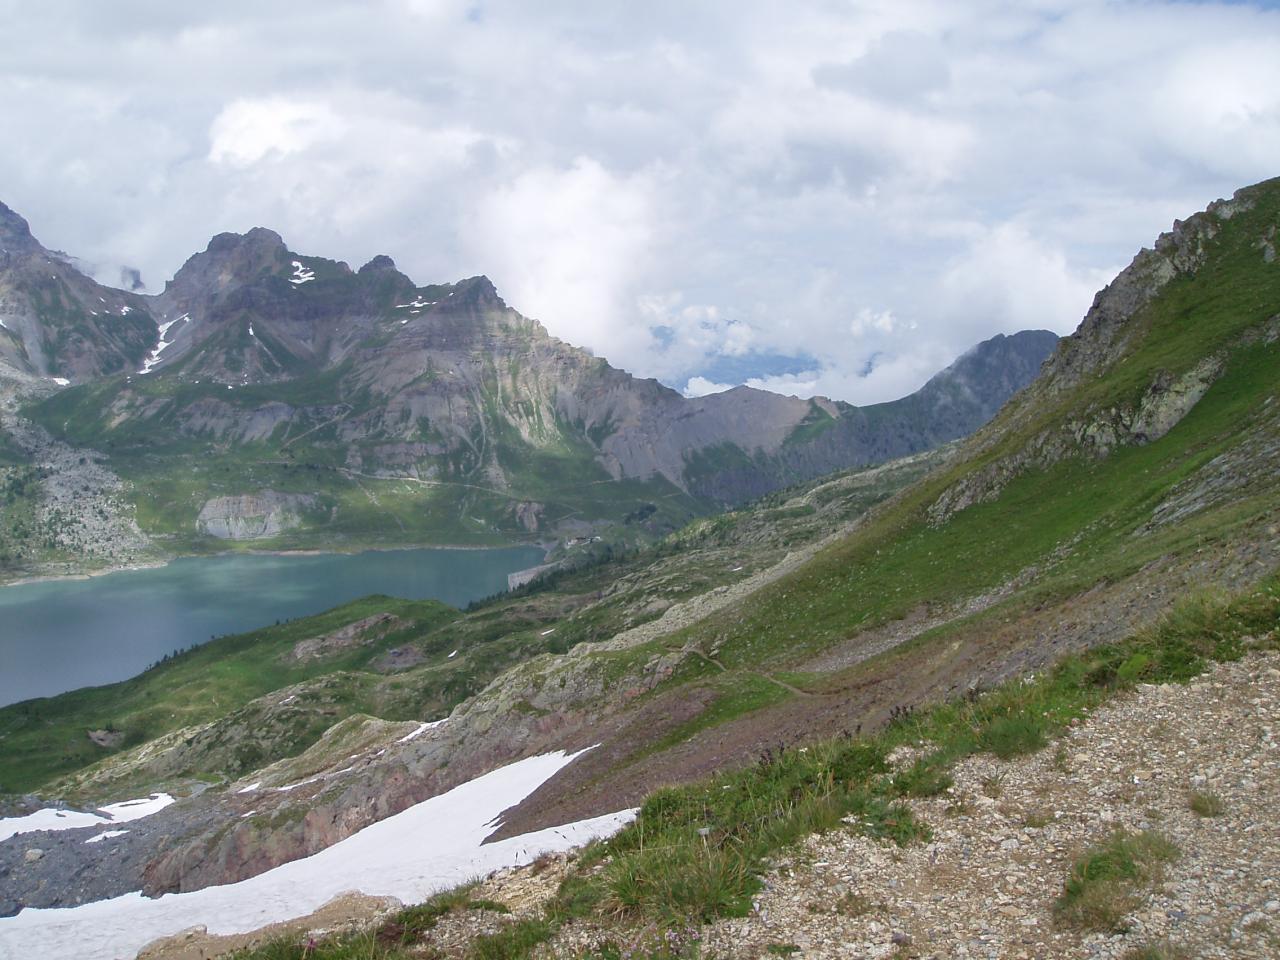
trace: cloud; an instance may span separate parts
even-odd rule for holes
[[[514,307],[624,368],[696,391],[739,382],[872,403],[908,392],[980,339],[1026,327],[1074,328],[1095,290],[1168,224],[1244,184],[1280,173],[1280,12],[1259,4],[1050,0],[948,4],[935,0],[769,3],[764,0],[628,6],[506,0],[378,0],[370,5],[317,0],[305,12],[243,0],[200,6],[54,1],[11,9],[0,37],[0,191],[46,242],[99,264],[134,264],[155,289],[215,232],[271,225],[297,250],[356,263],[384,252],[423,284],[485,272]]]
[[[337,141],[348,133],[348,128],[326,103],[297,101],[277,96],[254,100],[242,99],[228,104],[213,121],[210,133],[211,145],[208,158],[214,163],[227,163],[234,167],[245,168],[269,156],[282,158],[320,144]]]
[[[463,242],[476,262],[487,264],[486,271],[500,278],[505,295],[524,313],[546,320],[562,338],[607,356],[650,350],[653,338],[648,326],[625,322],[633,314],[639,281],[651,265],[658,236],[653,177],[643,172],[628,176],[614,175],[590,157],[577,157],[567,168],[540,167],[525,171],[481,198],[463,233]]]
[[[734,388],[735,384],[717,383],[700,376],[695,376],[688,380],[682,392],[687,398],[696,398],[726,391]]]
[[[1099,268],[1072,268],[1063,252],[1040,241],[1024,227],[1015,223],[1002,223],[980,231],[946,269],[941,278],[942,315],[951,317],[956,324],[974,327],[972,336],[989,331],[1010,333],[1029,328],[1048,329],[1064,335],[1075,329],[1097,290],[1109,282],[1122,265]]]

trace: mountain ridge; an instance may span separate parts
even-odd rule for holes
[[[507,306],[487,276],[419,287],[381,255],[354,271],[346,263],[293,252],[278,233],[263,227],[216,235],[153,296],[106,292],[86,277],[65,279],[67,324],[77,332],[75,362],[64,360],[38,306],[41,289],[33,265],[53,262],[15,213],[11,232],[23,239],[25,269],[0,270],[0,317],[22,316],[24,350],[9,349],[8,360],[39,376],[65,375],[76,384],[26,409],[56,440],[102,450],[135,492],[147,530],[181,550],[209,550],[212,539],[197,521],[214,500],[250,503],[315,493],[313,505],[284,527],[252,516],[218,529],[269,531],[268,546],[315,547],[324,539],[371,543],[488,543],[514,538],[551,540],[604,531],[627,540],[660,534],[705,513],[837,470],[901,457],[968,434],[1033,377],[1057,338],[1043,330],[987,340],[906,399],[861,408],[819,397],[807,400],[744,388],[692,400],[653,380],[639,379],[548,334],[544,327]],[[131,331],[126,350],[96,324],[95,298],[109,306],[114,323]],[[229,457],[238,471],[210,472],[209,463]],[[150,345],[134,335],[154,323]]]

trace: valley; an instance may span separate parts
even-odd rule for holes
[[[0,615],[7,624],[0,641],[6,671],[0,679],[0,704],[128,679],[163,659],[212,639],[324,611],[338,604],[385,592],[409,600],[435,599],[459,607],[506,590],[509,575],[541,561],[543,552],[534,547],[457,550],[373,551],[359,554],[251,555],[181,558],[162,567],[115,573],[84,579],[25,584],[0,590]]]
[[[892,871],[922,850],[941,805],[969,795],[988,758],[1038,757],[1104,705],[1129,696],[1165,711],[1183,685],[1212,670],[1242,686],[1280,641],[1276,576],[1280,566],[1280,268],[1268,254],[1280,220],[1280,182],[1272,179],[1175,224],[1098,295],[1077,332],[1058,344],[1038,375],[966,438],[959,418],[927,437],[906,427],[910,407],[966,409],[973,395],[945,376],[889,411],[738,394],[696,403],[579,357],[495,300],[487,281],[403,291],[421,315],[449,300],[427,339],[446,351],[465,330],[487,329],[506,351],[517,332],[531,345],[516,376],[455,362],[419,394],[411,381],[383,403],[328,409],[264,361],[226,368],[228,324],[184,325],[151,373],[86,381],[22,408],[61,443],[101,445],[114,471],[161,508],[136,500],[139,528],[192,551],[200,513],[220,531],[272,531],[262,542],[303,545],[321,529],[340,534],[353,508],[335,484],[359,478],[366,503],[403,512],[391,492],[448,481],[458,535],[514,530],[558,540],[564,564],[528,585],[464,610],[374,596],[320,615],[205,644],[125,683],[0,708],[0,776],[15,817],[56,798],[87,807],[162,790],[179,799],[107,848],[64,831],[29,861],[32,834],[0,842],[0,913],[65,907],[140,890],[148,896],[216,889],[296,864],[485,775],[541,757],[574,756],[491,823],[498,842],[637,809],[635,822],[565,865],[535,911],[471,933],[451,956],[527,956],[547,942],[619,957],[628,944],[664,959],[697,952],[686,933],[806,948],[776,936],[759,911],[791,877],[777,871],[800,848],[837,855],[806,836],[834,831]],[[395,286],[386,263],[353,275],[330,262],[297,258],[266,235],[218,239],[183,270],[235,279],[240,257],[260,267],[272,305],[325,282],[343,296],[368,296],[373,274]],[[475,387],[465,432],[411,440],[387,427],[387,409],[461,403],[448,376]],[[367,941],[368,957],[428,956],[425,931],[454,908],[427,908],[421,936]],[[512,398],[553,395],[541,375],[550,353],[576,386],[529,410]],[[351,363],[317,376],[348,398],[376,386]],[[389,478],[388,439],[441,445]],[[258,337],[270,329],[253,287],[233,303]],[[1114,955],[1134,945],[1117,922],[1088,934]],[[196,301],[177,280],[158,307],[190,313]],[[909,955],[936,918],[879,947]],[[731,438],[746,420],[764,441],[750,453]],[[951,374],[1011,346],[1006,340],[957,360]],[[574,484],[608,488],[608,504],[566,493]],[[1152,800],[1183,835],[1189,829],[1166,797]],[[1256,878],[1242,880],[1240,898],[1264,901]],[[1248,952],[1266,948],[1262,926],[1240,941]],[[126,735],[103,746],[85,733],[109,728]],[[792,918],[787,930],[817,943],[818,934]],[[678,409],[679,432],[653,410]],[[1120,920],[1147,908],[1147,890]],[[288,502],[300,521],[284,530]]]

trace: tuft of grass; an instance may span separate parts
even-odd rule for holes
[[[1207,818],[1220,816],[1225,810],[1225,804],[1220,796],[1211,792],[1192,791],[1188,796],[1188,806],[1198,817]]]
[[[863,916],[877,909],[877,905],[866,896],[855,892],[849,892],[836,901],[834,907],[836,913],[852,918]]]
[[[510,923],[495,933],[478,937],[473,941],[467,954],[468,960],[523,960],[531,955],[534,949],[551,938],[557,928],[545,919],[531,918]]]
[[[924,798],[941,795],[951,788],[954,782],[945,765],[936,754],[917,759],[909,768],[895,775],[892,782],[894,788],[901,796]]]
[[[1133,834],[1119,829],[1099,845],[1091,848],[1074,864],[1062,894],[1055,905],[1055,916],[1059,922],[1101,932],[1123,932],[1125,917],[1139,906],[1152,889],[1160,882],[1164,866],[1179,857],[1177,846],[1154,830]]]
[[[1134,947],[1123,954],[1121,960],[1189,960],[1191,954],[1185,949],[1165,941],[1159,943],[1147,944]]]
[[[977,738],[982,750],[995,754],[999,759],[1006,760],[1022,755],[1035,752],[1047,745],[1044,722],[1039,718],[1024,713],[996,718],[987,723]]]
[[[646,918],[667,925],[707,921],[719,916],[742,916],[748,911],[769,855],[807,835],[848,824],[869,835],[904,843],[925,833],[906,808],[896,804],[883,776],[889,771],[883,746],[852,737],[804,748],[765,754],[752,768],[721,774],[708,782],[657,791],[644,803],[636,820],[604,845],[611,858],[600,877],[608,891],[601,903],[615,914],[635,919]]]

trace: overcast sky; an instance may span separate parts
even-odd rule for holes
[[[1280,174],[1280,16],[1275,3],[929,0],[875,2],[403,0],[185,3],[0,0],[0,198],[28,218],[41,241],[103,266],[136,265],[153,291],[216,232],[270,225],[297,251],[360,263],[385,252],[421,285],[486,273],[513,307],[624,368],[695,393],[738,382],[865,403],[904,395],[976,341],[1027,327],[1072,331],[1097,290],[1172,221],[1245,184]]]

